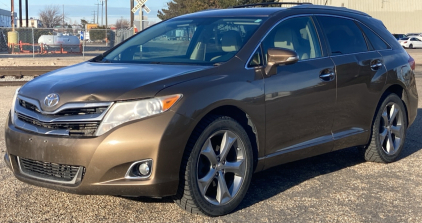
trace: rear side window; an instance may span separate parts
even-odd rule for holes
[[[380,37],[367,27],[364,25],[360,25],[360,26],[367,37],[375,50],[383,50],[390,49],[389,45],[384,42]]]
[[[354,53],[364,52],[368,51],[367,45],[363,35],[361,31],[357,26],[354,21],[348,19],[333,17],[323,16],[319,16],[318,20],[327,38],[331,51],[331,55],[338,55]]]

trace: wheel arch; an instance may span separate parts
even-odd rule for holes
[[[382,100],[390,94],[393,93],[399,96],[403,102],[406,114],[406,120],[409,124],[410,122],[409,118],[408,105],[408,96],[406,91],[404,87],[399,84],[392,84],[385,89],[380,99],[375,112],[374,115],[375,117],[376,112],[378,112],[379,107],[382,102]]]
[[[209,116],[215,115],[220,116],[226,116],[231,118],[238,122],[242,126],[246,132],[250,140],[252,146],[253,154],[254,166],[254,170],[256,169],[258,160],[259,152],[260,151],[258,137],[258,132],[255,125],[249,115],[244,111],[238,107],[233,105],[221,105],[221,106],[214,108],[201,117],[196,124],[194,129],[191,134],[193,133],[199,124],[204,119]]]

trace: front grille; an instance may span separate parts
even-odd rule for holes
[[[84,171],[84,167],[68,165],[52,163],[48,162],[37,161],[29,159],[18,157],[20,167],[22,172],[27,175],[37,178],[44,179],[50,181],[55,181],[59,183],[62,182],[67,182],[78,183],[77,181],[82,180],[83,173]]]
[[[87,108],[76,108],[66,109],[52,116],[64,116],[81,115],[100,114],[101,114],[109,108],[106,106],[99,106],[101,107]],[[22,107],[34,112],[41,113],[39,109],[34,105],[21,99],[19,99],[19,103]]]
[[[99,126],[100,122],[64,122],[56,122],[50,123],[42,122],[34,118],[24,115],[20,113],[17,113],[17,115],[18,119],[26,123],[37,126],[49,129],[56,130],[54,129],[61,130],[68,130],[70,136],[94,136],[95,132]]]

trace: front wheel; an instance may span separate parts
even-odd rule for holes
[[[370,144],[365,149],[365,160],[370,161],[384,163],[393,162],[400,153],[403,148],[406,135],[407,125],[407,114],[402,100],[395,94],[389,94],[383,101],[376,115],[372,128],[372,132]]]
[[[204,214],[210,216],[218,216],[227,214],[234,210],[240,203],[243,199],[249,186],[253,171],[253,154],[251,144],[247,134],[241,125],[232,118],[223,116],[206,117],[194,131],[188,143],[182,165],[178,194],[174,198],[175,202],[182,208],[192,213]]]

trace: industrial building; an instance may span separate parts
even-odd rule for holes
[[[294,1],[290,0],[279,0],[279,2],[309,2],[313,4],[344,7],[365,12],[373,17],[383,21],[388,30],[392,33],[422,33],[422,24],[420,20],[422,13],[422,0],[298,0]]]
[[[28,25],[27,27],[26,20],[27,19],[23,18],[22,25],[23,28],[29,27],[30,28],[42,28],[43,26],[42,22],[41,20],[32,18],[28,19]],[[17,23],[17,27],[20,27],[19,23]]]
[[[0,27],[11,27],[11,11],[0,9]],[[17,13],[14,13],[15,21],[15,27],[17,23],[16,19],[17,15]]]

